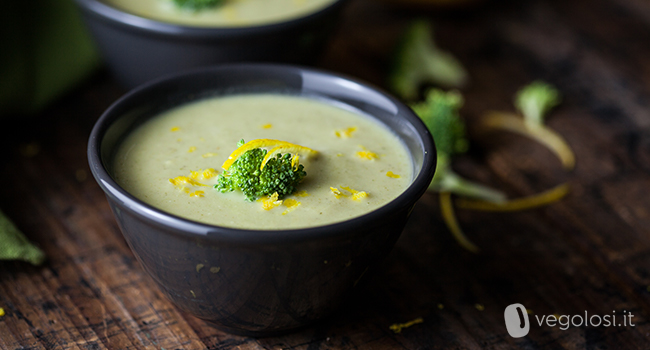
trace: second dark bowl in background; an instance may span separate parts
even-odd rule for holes
[[[126,87],[131,88],[158,77],[192,68],[221,63],[250,62],[275,62],[308,64],[314,61],[319,54],[337,22],[338,16],[346,0],[338,0],[320,10],[302,17],[271,24],[246,27],[197,27],[180,25],[153,20],[128,13],[105,4],[98,0],[75,0],[81,10],[84,21],[89,29],[104,59],[118,81]]]

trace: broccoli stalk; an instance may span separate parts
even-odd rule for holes
[[[437,158],[436,172],[428,189],[440,193],[440,203],[442,216],[447,226],[459,244],[472,252],[478,252],[479,248],[466,237],[456,219],[451,199],[451,193],[477,198],[490,202],[499,203],[505,201],[506,197],[502,192],[465,179],[456,174],[451,167],[451,159],[453,155],[464,153],[468,148],[468,142],[465,132],[465,127],[458,112],[463,103],[462,95],[454,90],[446,93],[440,90],[434,89],[429,91],[424,102],[412,105],[413,110],[423,121],[432,134],[436,146]]]
[[[394,57],[393,67],[388,79],[388,84],[395,93],[406,100],[415,100],[418,96],[419,88],[422,84],[429,83],[446,87],[461,87],[466,83],[468,75],[460,62],[451,54],[436,47],[432,37],[432,25],[427,20],[418,20],[410,24],[397,47]]]
[[[465,127],[457,112],[463,104],[463,99],[459,92],[452,91],[446,93],[436,88],[428,92],[425,102],[412,105],[413,110],[423,121],[432,134],[436,146],[437,156],[437,163],[435,175],[428,189],[439,192],[449,192],[464,196],[473,197],[493,202],[502,202],[507,198],[502,192],[465,179],[455,173],[451,167],[451,159],[453,155],[465,153],[469,145],[466,136]]]
[[[575,157],[570,147],[560,135],[544,125],[544,118],[549,111],[560,103],[561,98],[559,93],[555,88],[548,84],[540,81],[536,81],[519,90],[515,97],[514,104],[524,118],[509,113],[501,112],[491,112],[483,119],[483,124],[489,128],[501,129],[513,132],[534,139],[556,154],[566,169],[573,169],[575,165]]]
[[[222,4],[225,0],[173,0],[177,7],[184,8],[197,11],[203,9],[215,7]]]
[[[479,248],[468,239],[463,232],[456,218],[451,198],[452,193],[461,196],[456,203],[461,208],[486,211],[516,211],[534,208],[557,201],[568,193],[568,184],[562,184],[550,190],[531,196],[510,200],[506,200],[506,196],[502,192],[465,179],[456,174],[451,168],[451,160],[453,155],[467,152],[468,143],[465,133],[465,127],[460,118],[458,112],[463,103],[462,95],[454,91],[446,93],[440,90],[430,90],[425,101],[411,106],[420,117],[432,133],[436,147],[438,160],[435,175],[428,189],[439,192],[441,213],[445,223],[459,244],[472,252],[478,252]],[[526,104],[529,113],[540,113],[535,111],[543,111],[549,108],[547,103],[541,105]]]
[[[255,148],[245,152],[226,170],[217,177],[217,184],[213,187],[223,193],[239,190],[245,195],[247,200],[253,201],[262,196],[270,196],[277,192],[279,199],[294,192],[297,186],[306,175],[303,165],[298,163],[291,154],[277,154],[269,159],[262,168],[262,163],[267,153],[265,149]],[[238,147],[243,145],[245,141],[239,140]]]

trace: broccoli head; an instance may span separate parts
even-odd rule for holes
[[[238,189],[244,194],[249,201],[253,201],[262,196],[268,196],[278,193],[278,199],[295,192],[297,186],[303,179],[306,175],[303,165],[297,163],[297,158],[288,153],[283,154],[277,153],[274,157],[270,157],[266,164],[262,168],[262,163],[267,153],[266,149],[256,148],[247,151],[240,156],[228,169],[218,176],[217,183],[214,187],[223,193],[230,192]],[[241,140],[238,146],[241,146],[242,142]]]
[[[467,151],[468,147],[464,124],[460,118],[458,111],[463,106],[463,97],[459,92],[455,91],[447,92],[437,89],[432,89],[427,94],[425,101],[417,104],[411,105],[413,109],[422,120],[430,131],[434,139],[439,156],[448,157],[454,154],[463,153]]]
[[[407,100],[415,100],[418,96],[419,87],[426,82],[444,87],[460,87],[465,84],[468,76],[462,64],[451,54],[436,47],[432,37],[432,25],[427,20],[416,20],[409,25],[395,51],[393,66],[388,81],[389,87],[398,95]]]
[[[528,126],[541,126],[544,122],[544,115],[550,110],[561,102],[561,98],[557,89],[547,83],[540,81],[535,81],[522,88],[516,93],[514,102],[515,106],[523,116]]]

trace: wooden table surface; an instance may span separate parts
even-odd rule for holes
[[[505,214],[458,210],[459,219],[468,236],[483,249],[479,255],[464,250],[456,244],[440,218],[437,194],[428,193],[420,200],[405,231],[379,273],[368,280],[365,288],[346,308],[320,324],[286,336],[258,339],[229,335],[172,307],[136,262],[117,228],[102,192],[90,175],[86,160],[86,141],[93,123],[105,108],[125,92],[103,71],[36,117],[3,119],[0,206],[29,238],[45,250],[49,260],[41,267],[15,262],[0,262],[0,305],[7,313],[0,318],[0,349],[313,349],[550,348],[627,349],[650,348],[650,72],[650,3],[644,0],[569,0],[493,1],[481,9],[457,13],[398,11],[372,0],[353,0],[319,65],[383,86],[391,50],[405,24],[414,17],[432,17],[439,45],[455,54],[469,70],[472,82],[463,92],[467,101],[462,113],[469,125],[473,142],[471,152],[454,162],[456,171],[468,177],[502,189],[514,198],[534,193],[568,181],[572,192],[560,202],[538,210]],[[578,157],[574,172],[565,172],[550,151],[527,139],[503,133],[479,137],[475,125],[486,110],[512,110],[512,95],[522,85],[541,77],[561,89],[564,100],[547,123],[566,138]],[[544,315],[584,315],[633,315],[632,326],[571,327],[565,330],[536,323]],[[506,331],[503,313],[507,304],[521,303],[530,310],[530,334],[515,340]],[[388,326],[421,317],[424,321],[396,334]]]

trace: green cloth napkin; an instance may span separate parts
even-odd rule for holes
[[[82,22],[73,0],[49,0],[29,1],[1,0],[0,5],[0,116],[11,114],[31,114],[39,112],[48,104],[68,91],[96,68],[100,61],[93,44]]]
[[[29,262],[35,265],[40,265],[45,259],[45,253],[31,243],[4,214],[1,210],[0,212],[0,260],[21,260]]]

